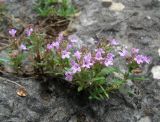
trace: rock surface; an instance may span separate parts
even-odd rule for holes
[[[70,91],[60,83],[53,80],[53,79],[48,82],[42,82],[31,79],[10,79],[25,86],[29,94],[27,97],[22,98],[16,95],[16,86],[8,82],[7,79],[0,78],[0,121],[3,122],[70,122],[139,122],[160,122],[160,80],[156,79],[152,73],[154,67],[159,65],[160,59],[157,51],[160,47],[160,34],[159,36],[160,28],[160,7],[159,9],[160,1],[156,0],[111,0],[115,3],[121,2],[126,8],[121,11],[112,11],[108,8],[102,6],[101,0],[73,0],[76,5],[80,8],[81,12],[80,16],[76,18],[71,27],[77,29],[76,35],[81,38],[84,44],[89,46],[93,45],[97,35],[99,37],[104,36],[108,38],[116,38],[123,44],[129,47],[135,47],[140,48],[141,52],[146,54],[152,56],[152,63],[143,67],[144,73],[148,80],[132,83],[131,88],[134,93],[132,97],[119,93],[112,95],[110,99],[102,102],[90,102],[80,95],[76,95]],[[28,18],[29,16],[32,18],[31,10],[30,8],[33,1],[29,0],[12,0],[10,12],[20,18],[25,18],[25,21],[31,22]],[[20,9],[15,8],[17,5]]]
[[[20,19],[21,21],[30,23],[35,19],[36,15],[33,9],[32,10],[34,3],[35,5],[36,0],[8,0],[4,1],[6,2],[8,6],[7,5],[8,13],[16,18]]]

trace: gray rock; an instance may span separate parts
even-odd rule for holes
[[[141,4],[145,6],[150,5],[151,5],[153,0],[144,0],[146,1],[141,1]]]
[[[159,66],[159,56],[157,52],[160,44],[160,35],[159,37],[160,27],[159,19],[160,17],[160,11],[156,5],[158,1],[155,1],[155,5],[152,1],[151,5],[149,0],[121,0],[125,7],[122,11],[117,12],[108,10],[110,9],[101,6],[102,1],[94,0],[73,0],[75,4],[80,7],[81,13],[73,23],[73,27],[75,27],[77,31],[75,34],[82,40],[84,45],[90,46],[94,44],[95,35],[109,37],[117,38],[124,46],[140,48],[140,51],[153,57],[152,62],[147,66],[142,66],[142,69],[146,72],[145,77],[150,79],[141,82],[135,81],[128,83],[128,87],[135,93],[131,96],[117,92],[110,94],[110,99],[100,102],[90,102],[83,100],[85,96],[78,97],[77,93],[70,92],[71,88],[66,88],[64,84],[51,79],[48,82],[36,81],[32,79],[14,79],[14,81],[23,85],[27,90],[28,96],[22,98],[16,95],[17,86],[8,82],[7,79],[0,78],[0,121],[5,122],[66,122],[70,120],[72,122],[81,120],[83,122],[121,122],[139,122],[148,121],[159,122],[160,118],[160,89],[159,80],[151,77],[156,75],[152,74],[154,66]],[[31,10],[34,0],[13,0],[11,1],[6,1],[10,4],[9,7],[10,13],[30,23],[34,17]],[[149,9],[145,6],[149,4]],[[118,59],[118,63],[122,62]]]
[[[11,111],[8,107],[7,105],[0,105],[0,111],[1,109],[0,114],[0,118],[3,117],[1,118],[5,117],[3,118],[7,117],[6,118],[10,116],[11,112]],[[2,120],[1,119],[1,121],[2,121]]]
[[[152,4],[156,7],[160,7],[160,1],[158,0],[152,0]]]

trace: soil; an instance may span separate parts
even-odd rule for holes
[[[152,56],[152,62],[148,65],[143,66],[143,74],[149,79],[139,82],[130,81],[126,86],[130,88],[134,93],[133,97],[122,93],[114,93],[109,100],[100,101],[89,101],[86,96],[86,94],[76,94],[72,87],[56,80],[56,79],[43,79],[36,80],[32,78],[23,78],[1,74],[0,79],[0,121],[3,122],[160,122],[160,80],[153,77],[154,72],[152,72],[152,68],[160,65],[160,56],[158,52],[160,45],[160,38],[159,34],[160,30],[160,0],[111,0],[115,3],[121,3],[126,8],[122,9],[112,9],[108,6],[103,6],[101,0],[73,0],[73,3],[79,8],[80,12],[79,16],[77,16],[69,27],[77,32],[73,33],[80,38],[83,45],[91,46],[95,44],[97,37],[115,38],[121,42],[124,46],[139,48],[142,53]],[[26,24],[34,23],[36,21],[34,12],[31,9],[35,1],[33,0],[8,0],[6,4],[9,4],[9,14],[14,16],[18,22],[12,23],[15,27],[21,29]],[[10,82],[10,80],[19,83],[25,87],[28,93],[27,97],[21,97],[17,96],[16,91],[18,87]],[[7,27],[3,27],[4,33],[7,28],[11,25],[7,25]]]

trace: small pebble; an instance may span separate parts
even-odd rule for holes
[[[113,11],[121,11],[126,7],[121,3],[115,3],[113,2],[109,9]]]
[[[112,0],[102,0],[102,6],[105,7],[110,7],[112,4]]]
[[[159,55],[160,57],[160,47],[158,50]]]
[[[149,116],[147,116],[142,118],[137,122],[151,122],[151,120]]]
[[[147,19],[150,20],[151,20],[151,17],[150,16],[146,16]]]
[[[160,65],[156,66],[154,66],[151,71],[153,75],[153,78],[156,79],[160,79]]]

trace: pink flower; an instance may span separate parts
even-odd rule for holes
[[[26,46],[23,44],[20,45],[20,50],[27,50]]]
[[[65,80],[70,81],[72,81],[73,77],[73,76],[72,72],[69,71],[65,73]]]
[[[132,48],[131,51],[132,54],[138,54],[139,53],[139,49],[135,48]]]
[[[30,36],[32,34],[33,30],[33,28],[27,28],[25,32],[27,36]]]
[[[65,50],[63,51],[62,52],[62,59],[64,59],[68,58],[69,60],[70,56],[71,53]]]
[[[151,61],[151,57],[144,56],[143,58],[144,62],[149,64]]]
[[[109,60],[106,58],[106,60],[104,62],[105,66],[108,66],[113,65],[113,61]]]
[[[75,35],[70,35],[68,38],[72,43],[76,43],[78,41],[78,37]]]
[[[99,48],[94,51],[99,52],[103,54],[105,53],[104,49],[100,48]]]
[[[54,42],[52,42],[53,47],[56,47],[54,48],[59,49],[59,45],[60,45],[58,41]]]
[[[108,53],[107,58],[109,59],[113,59],[115,57],[114,54],[110,53]]]
[[[134,59],[138,64],[142,64],[143,62],[143,56],[141,55],[137,55]]]
[[[71,61],[71,66],[72,64],[71,71],[73,74],[74,74],[81,71],[81,68],[79,64],[74,61]]]
[[[66,48],[66,50],[70,50],[72,47],[71,43],[70,45],[69,43]]]
[[[97,49],[96,52],[95,59],[98,61],[103,60],[102,54],[105,53],[103,49],[101,48]]]
[[[126,57],[128,54],[127,50],[125,49],[124,49],[120,52],[119,53],[121,57]]]
[[[57,41],[60,42],[64,39],[63,32],[60,32],[58,36]]]
[[[137,63],[137,64],[150,63],[151,58],[143,55],[136,55],[134,59]]]
[[[95,56],[95,59],[98,61],[103,60],[102,54],[99,52],[97,52]]]
[[[57,49],[59,49],[59,42],[55,41],[57,42],[52,42],[51,44],[47,44],[47,49],[50,50],[54,48],[55,47]]]
[[[113,65],[113,61],[114,55],[111,53],[110,52],[107,56],[107,57],[104,62],[104,65],[107,66]]]
[[[114,46],[118,45],[120,44],[116,41],[118,40],[113,39],[111,41],[110,39],[110,44]]]
[[[47,49],[50,50],[53,48],[53,44],[47,44]]]
[[[74,54],[74,55],[77,59],[78,61],[81,57],[81,55],[82,53],[78,51],[77,50]]]
[[[10,28],[9,33],[12,37],[15,37],[15,35],[17,31],[18,30],[12,29],[11,30]]]
[[[82,67],[87,68],[89,69],[94,63],[91,61],[92,59],[91,53],[89,53],[85,55],[83,59],[83,63]]]

